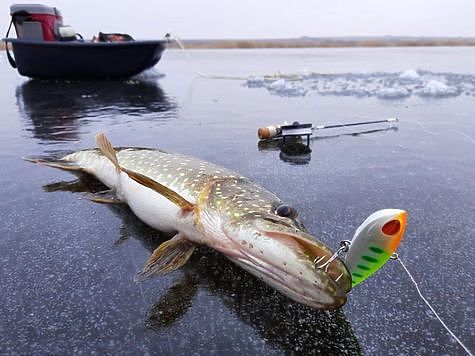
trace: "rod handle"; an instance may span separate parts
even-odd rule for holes
[[[269,139],[273,138],[277,136],[282,132],[281,127],[280,125],[270,125],[272,126],[262,127],[258,129],[258,135],[259,139]]]

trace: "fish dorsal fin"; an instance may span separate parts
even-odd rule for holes
[[[140,173],[121,167],[117,158],[115,150],[111,143],[103,133],[96,134],[97,143],[100,150],[114,165],[119,173],[121,171],[128,175],[132,179],[138,183],[154,191],[163,196],[170,201],[181,208],[184,211],[192,211],[195,205],[191,203],[171,189]]]
[[[111,143],[105,135],[104,133],[100,133],[96,135],[96,141],[99,148],[102,153],[105,156],[113,163],[116,168],[117,171],[120,172],[121,168],[118,161],[115,150],[112,145]]]

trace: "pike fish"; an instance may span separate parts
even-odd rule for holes
[[[307,232],[294,208],[287,205],[273,193],[252,181],[232,171],[208,162],[187,156],[148,148],[114,148],[104,134],[97,134],[98,149],[80,150],[54,161],[28,159],[33,162],[62,169],[87,173],[93,175],[109,188],[114,195],[112,198],[102,196],[91,199],[103,203],[122,202],[128,204],[137,217],[150,226],[160,231],[174,233],[174,237],[161,244],[152,254],[136,277],[138,281],[175,270],[186,263],[197,245],[205,245],[223,254],[229,259],[283,294],[296,301],[317,309],[334,309],[342,306],[346,301],[346,294],[351,288],[351,277],[344,263],[322,242],[317,240]],[[324,269],[316,267],[317,262],[330,261]]]

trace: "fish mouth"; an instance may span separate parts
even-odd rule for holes
[[[252,235],[246,240],[241,240],[239,244],[229,231],[225,235],[238,246],[239,253],[227,256],[231,260],[275,289],[292,299],[316,309],[335,309],[344,305],[346,301],[346,294],[351,288],[351,277],[344,263],[338,258],[329,263],[327,268],[317,268],[315,262],[317,257],[326,262],[333,254],[330,249],[320,242],[314,240],[302,232],[295,232],[265,229],[258,229],[259,233]]]
[[[314,283],[304,280],[300,277],[288,274],[284,275],[280,271],[273,268],[273,266],[267,266],[261,262],[257,263],[248,259],[230,257],[231,260],[238,265],[283,294],[295,301],[306,305],[316,309],[322,309],[329,310],[336,309],[342,306],[346,303],[346,294],[323,270],[315,270]],[[324,289],[316,284],[325,284]]]

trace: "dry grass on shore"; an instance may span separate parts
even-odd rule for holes
[[[199,49],[232,49],[277,48],[334,48],[357,47],[402,47],[437,46],[475,46],[475,38],[376,38],[353,38],[307,38],[285,39],[271,39],[241,40],[237,39],[221,40],[183,40],[185,47]],[[172,48],[178,48],[178,44],[174,43],[169,46]]]
[[[247,49],[270,48],[338,48],[361,47],[424,47],[447,46],[475,46],[475,38],[434,38],[400,37],[375,37],[361,38],[357,37],[339,38],[319,38],[301,37],[303,38],[285,39],[231,39],[209,40],[183,40],[185,47],[191,49]],[[178,43],[174,42],[169,45],[170,48],[179,48]],[[5,50],[5,41],[0,42],[0,50]]]
[[[2,41],[0,41],[0,50],[5,50],[6,48],[6,43]],[[12,47],[10,43],[8,46],[11,51]]]

